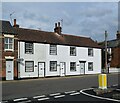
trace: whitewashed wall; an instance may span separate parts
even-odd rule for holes
[[[49,55],[49,46],[51,45],[47,44],[34,43],[34,54],[25,54],[25,51],[24,42],[20,42],[20,58],[24,58],[24,60],[20,66],[20,70],[19,68],[20,74],[20,78],[31,77],[38,77],[38,62],[45,62],[45,76],[60,76],[60,62],[65,62],[66,64],[66,74],[64,75],[80,75],[80,62],[78,61],[86,61],[85,66],[85,74],[92,74],[101,73],[101,49],[95,49],[94,47],[94,55],[93,57],[89,57],[88,54],[88,48],[82,47],[76,47],[76,56],[70,56],[70,46],[57,45],[57,55]],[[25,61],[34,61],[34,66],[37,65],[37,67],[34,67],[34,72],[25,72]],[[57,71],[50,72],[50,61],[57,61],[58,66],[57,67]],[[76,62],[76,71],[70,71],[70,62]],[[88,62],[93,62],[94,68],[93,66],[93,71],[88,71]]]
[[[21,59],[22,58],[25,60],[21,62],[20,65],[19,71],[20,73],[20,78],[33,77],[38,77],[38,62],[42,62],[46,61],[46,45],[44,44],[34,43],[34,54],[25,54],[25,46],[24,48],[25,44],[24,42],[20,42],[20,54],[19,54]],[[34,68],[34,72],[25,72],[25,61],[34,61]],[[36,64],[37,66],[36,68],[35,66]]]

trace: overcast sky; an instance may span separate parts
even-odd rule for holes
[[[99,41],[103,41],[104,39],[104,31],[107,30],[109,35],[108,36],[109,39],[115,39],[116,33],[116,32],[118,29],[118,3],[116,2],[65,2],[48,2],[26,2],[18,3],[12,2],[3,2],[2,5],[2,19],[11,21],[10,18],[10,14],[13,13],[11,17],[12,17],[12,19],[16,18],[17,20],[17,22],[20,26],[21,27],[37,29],[40,29],[44,31],[53,31],[54,29],[54,25],[55,23],[61,21],[63,18],[63,22],[62,31],[64,33],[75,35],[79,35],[88,36],[95,40]]]

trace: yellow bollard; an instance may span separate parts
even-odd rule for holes
[[[100,74],[98,80],[99,78],[98,82],[99,80],[99,89],[107,89],[107,74]]]

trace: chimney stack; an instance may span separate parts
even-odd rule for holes
[[[54,32],[59,33],[57,34],[61,34],[62,30],[61,25],[60,27],[60,22],[58,22],[58,27],[56,22],[55,25]]]
[[[13,27],[18,27],[19,29],[19,25],[17,24],[16,23],[16,19],[14,19],[14,23]]]
[[[117,31],[116,38],[119,39],[120,39],[120,31]]]

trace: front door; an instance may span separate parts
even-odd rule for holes
[[[44,77],[45,75],[45,63],[44,62],[40,62],[39,64],[38,62],[38,77]]]
[[[13,60],[12,59],[10,60],[6,60],[6,80],[13,80],[14,78],[14,71],[13,64]]]
[[[80,74],[85,74],[85,62],[80,62]]]
[[[65,62],[61,62],[60,65],[60,76],[65,76]]]

